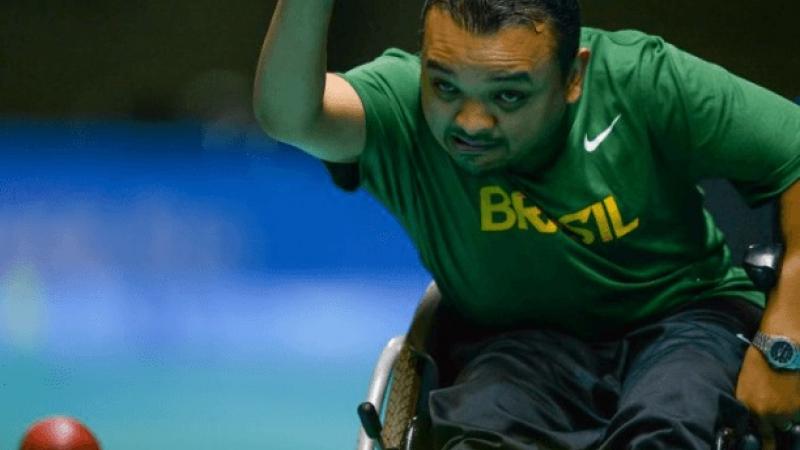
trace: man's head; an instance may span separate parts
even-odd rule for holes
[[[475,173],[510,167],[526,171],[535,171],[552,159],[558,146],[559,134],[567,104],[579,100],[583,74],[589,55],[587,50],[578,50],[580,20],[577,0],[427,0],[423,12],[424,26],[422,52],[422,98],[425,117],[435,137],[463,168]]]

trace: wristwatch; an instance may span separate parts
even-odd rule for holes
[[[777,336],[764,334],[759,331],[755,335],[751,343],[762,352],[772,368],[782,370],[800,371],[800,346],[789,338],[784,336]]]

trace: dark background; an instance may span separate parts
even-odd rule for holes
[[[247,103],[258,54],[275,1],[145,0],[126,2],[115,0],[86,0],[78,2],[9,0],[0,3],[0,115],[44,117],[135,117],[149,120],[202,115],[209,102]],[[695,1],[583,0],[584,25],[612,29],[633,28],[660,35],[671,42],[789,98],[799,96],[800,54],[797,47],[800,42],[800,1],[778,0],[768,2],[711,0]],[[416,51],[418,46],[419,12],[422,1],[339,0],[336,7],[329,42],[330,69],[343,70],[373,57],[389,45]]]

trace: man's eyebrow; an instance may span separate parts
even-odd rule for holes
[[[499,73],[491,78],[492,81],[515,81],[532,83],[532,80],[528,72],[519,71],[521,72],[505,72]]]
[[[515,72],[500,71],[491,77],[491,81],[506,82],[525,82],[532,83],[532,80],[528,72],[523,71]],[[432,59],[427,59],[426,64],[427,68],[440,71],[449,75],[453,75],[455,72],[442,63]]]
[[[436,60],[428,59],[426,62],[426,66],[427,68],[437,70],[451,75],[454,74],[454,71]]]

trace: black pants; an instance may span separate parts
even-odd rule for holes
[[[652,323],[637,328],[618,339],[600,342],[585,342],[565,334],[549,330],[517,330],[491,336],[476,334],[461,337],[444,358],[458,368],[452,386],[432,391],[429,404],[436,448],[449,450],[516,449],[603,449],[612,450],[635,449],[708,450],[713,444],[717,430],[727,425],[741,432],[747,428],[748,412],[733,396],[738,374],[747,344],[735,337],[738,332],[750,338],[757,329],[762,310],[739,299],[715,299],[693,304]]]

